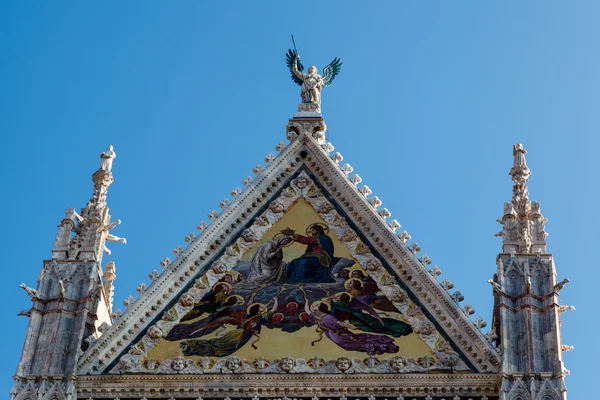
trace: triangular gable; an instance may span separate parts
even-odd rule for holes
[[[292,358],[297,372],[416,372],[434,369],[460,369],[475,372],[497,372],[499,365],[499,355],[460,308],[385,221],[385,212],[377,212],[377,201],[366,199],[367,189],[359,190],[326,151],[328,146],[319,144],[310,131],[310,124],[307,129],[296,130],[288,147],[278,144],[281,154],[272,160],[266,169],[257,168],[258,175],[219,215],[215,212],[208,214],[213,220],[167,268],[98,341],[89,348],[80,359],[79,374],[122,372],[175,372],[185,369],[187,373],[226,372],[245,367],[245,372],[266,372],[265,367],[280,373],[287,368],[284,359]],[[394,336],[392,331],[367,333],[372,327],[353,328],[355,340],[369,341],[372,336],[386,336],[394,339],[372,342],[383,342],[379,350],[353,350],[353,346],[327,336],[327,325],[319,326],[315,333],[323,333],[327,337],[314,345],[330,340],[328,358],[293,355],[284,356],[282,351],[272,351],[270,358],[259,356],[253,359],[243,352],[243,347],[257,347],[253,340],[260,340],[260,349],[268,348],[267,334],[247,332],[233,346],[241,350],[213,350],[212,357],[209,351],[185,348],[187,354],[193,354],[193,363],[180,358],[175,347],[165,345],[174,326],[185,335],[181,320],[206,296],[214,285],[228,271],[237,276],[236,268],[240,261],[249,262],[249,254],[274,236],[273,228],[287,218],[290,223],[319,222],[329,228],[329,236],[335,238],[336,248],[354,262],[353,268],[359,268],[376,286],[376,293],[392,301],[395,308],[390,314],[401,323],[387,325],[409,326],[410,334]],[[200,348],[217,343],[227,349],[226,333],[211,333],[207,337],[194,340],[220,339],[201,343]],[[403,353],[401,368],[394,347],[414,349],[420,345],[425,346],[415,353]],[[336,361],[344,358],[345,351],[353,371],[337,365]],[[309,208],[314,214],[299,222],[295,214],[308,213]],[[356,288],[355,297],[367,295]],[[235,351],[244,356],[236,361]],[[298,300],[299,313],[304,305]],[[340,336],[349,336],[343,328]],[[284,334],[276,340],[286,340]]]

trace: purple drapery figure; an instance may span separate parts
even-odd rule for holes
[[[399,348],[390,337],[382,335],[375,335],[363,333],[353,333],[346,327],[339,324],[341,321],[331,314],[324,313],[317,311],[310,314],[311,322],[315,324],[322,329],[327,337],[333,342],[343,349],[350,351],[357,351],[364,352],[369,355],[376,355],[388,353],[397,353]]]

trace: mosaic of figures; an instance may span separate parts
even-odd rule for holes
[[[206,372],[383,372],[467,369],[456,353],[389,274],[307,176],[300,175],[268,208],[211,267],[164,317],[158,324],[151,327],[142,341],[132,348],[113,371]]]

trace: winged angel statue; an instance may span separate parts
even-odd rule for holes
[[[321,91],[322,87],[330,86],[335,78],[341,70],[342,63],[340,59],[336,57],[333,61],[324,68],[322,76],[318,74],[318,69],[314,66],[309,66],[307,75],[303,73],[304,68],[299,59],[300,58],[295,49],[290,49],[286,55],[286,63],[291,73],[291,77],[294,82],[301,86],[301,97],[303,103],[311,103],[320,105],[321,101]]]

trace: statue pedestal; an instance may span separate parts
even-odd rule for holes
[[[302,103],[298,105],[298,112],[294,114],[294,118],[322,118],[320,107],[320,105],[316,103]]]

